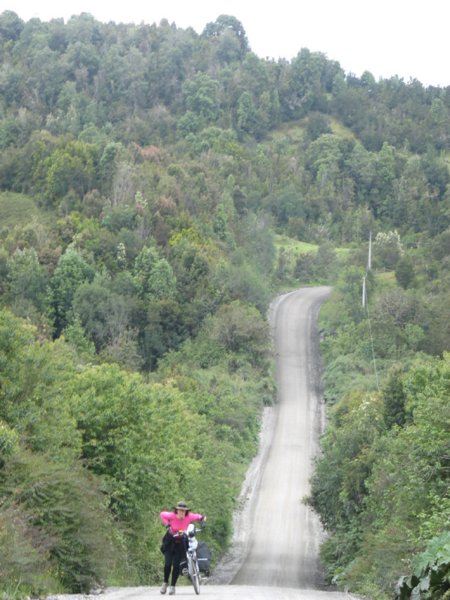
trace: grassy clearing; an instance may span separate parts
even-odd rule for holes
[[[333,133],[338,136],[345,139],[350,139],[355,140],[357,139],[354,133],[349,129],[341,122],[332,116],[329,120],[330,127]]]
[[[311,252],[317,252],[318,248],[318,245],[300,241],[286,236],[277,234],[275,237],[275,243],[278,253],[282,250],[297,255],[303,254]]]
[[[376,278],[379,289],[394,288],[398,287],[398,286],[394,271],[376,271]]]
[[[289,238],[288,236],[276,234],[275,241],[276,248],[278,253],[283,250],[288,254],[297,256],[302,254],[315,253],[319,250],[319,245],[300,241],[293,238]],[[351,248],[339,247],[335,249],[338,258],[343,258],[351,252]]]
[[[33,218],[38,216],[39,212],[32,198],[28,196],[11,192],[0,192],[0,226],[5,227],[13,227],[16,225],[23,225],[29,223]]]
[[[352,249],[353,248],[343,247],[336,247],[335,250],[338,258],[343,259],[344,259],[351,253]]]
[[[306,128],[306,123],[304,120],[296,122],[282,125],[268,135],[268,139],[270,142],[277,141],[282,141],[287,139],[291,143],[298,143],[303,141]]]
[[[291,143],[295,144],[304,141],[304,138],[308,122],[306,118],[293,123],[283,124],[269,134],[268,138],[269,142],[286,140]],[[343,139],[349,139],[356,140],[357,138],[353,132],[337,119],[328,115],[327,116],[327,120],[331,129],[332,133]]]

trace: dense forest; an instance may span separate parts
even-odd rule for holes
[[[233,16],[221,15],[200,34],[163,20],[159,25],[102,23],[85,13],[68,19],[22,21],[12,10],[0,14],[0,567],[0,598],[16,599],[64,591],[86,591],[102,585],[134,585],[160,582],[160,510],[183,498],[210,517],[206,537],[217,560],[229,542],[232,516],[243,475],[257,447],[261,411],[276,400],[268,308],[277,293],[305,285],[329,283],[334,289],[320,316],[327,423],[307,502],[318,512],[328,534],[320,552],[327,582],[380,600],[450,598],[449,470],[450,464],[450,88],[424,87],[419,81],[346,74],[337,62],[303,47],[292,61],[261,59],[251,51],[243,25]]]

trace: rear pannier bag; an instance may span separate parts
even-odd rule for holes
[[[199,542],[197,550],[197,555],[199,566],[200,571],[208,575],[209,575],[210,571],[211,557],[211,553],[206,543],[207,542]]]
[[[211,553],[206,543],[207,542],[199,542],[197,549],[197,556],[200,572],[204,573],[206,576],[210,576]],[[187,574],[187,561],[183,559],[180,563],[180,571],[183,575]]]

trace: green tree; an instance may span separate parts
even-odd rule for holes
[[[257,310],[238,301],[228,305],[224,305],[219,308],[212,320],[212,339],[222,346],[226,352],[237,354],[243,353],[247,355],[254,364],[260,366],[266,363],[268,357],[267,352],[268,332],[267,325]]]
[[[235,259],[236,263],[231,265],[224,269],[220,268],[216,275],[220,280],[218,284],[225,294],[224,298],[230,301],[239,300],[245,303],[251,304],[258,308],[261,314],[265,314],[269,301],[269,287],[268,280],[263,279],[259,271],[254,268],[239,255]]]
[[[314,281],[316,268],[316,257],[314,253],[310,252],[302,253],[296,258],[294,271],[294,275],[299,281],[301,285]]]
[[[185,82],[183,89],[185,98],[185,102],[187,109],[202,118],[206,124],[216,120],[218,113],[219,106],[218,99],[218,82],[204,73],[199,73],[192,79]]]
[[[395,149],[385,141],[377,157],[376,168],[376,185],[379,196],[378,202],[373,206],[373,210],[376,217],[383,217],[388,218],[392,216],[392,209],[394,202],[394,183],[396,176],[396,164]]]
[[[131,371],[140,371],[145,362],[140,349],[137,330],[127,328],[122,331],[114,338],[100,351],[99,356],[100,361],[110,363],[110,362],[119,364],[123,369]]]
[[[400,236],[396,230],[385,233],[379,232],[375,238],[373,249],[374,259],[382,266],[389,269],[395,268],[399,261],[403,253],[403,251]]]
[[[173,236],[170,241],[170,254],[169,259],[175,275],[177,283],[177,287],[181,302],[188,302],[194,299],[198,294],[202,292],[207,283],[208,277],[210,273],[210,267],[208,253],[208,244],[202,242],[198,232],[191,228],[188,228]]]
[[[328,531],[336,535],[345,546],[345,560],[349,561],[357,550],[361,525],[360,516],[362,512],[367,491],[366,480],[371,472],[376,455],[372,447],[383,431],[382,404],[379,397],[375,395],[366,395],[356,392],[347,396],[334,406],[333,413],[334,426],[329,427],[322,440],[323,455],[317,459],[316,467],[311,480],[311,495],[308,501],[318,512],[323,523]],[[335,540],[331,539],[326,545],[333,549]],[[333,556],[333,561],[338,564],[340,556]]]
[[[50,202],[54,203],[58,199],[62,199],[72,188],[81,199],[93,184],[95,172],[95,163],[96,147],[77,141],[73,141],[68,143],[65,147],[57,150],[49,157],[45,160],[46,176],[46,188],[45,192]]]
[[[448,147],[450,136],[450,128],[448,124],[448,111],[446,108],[444,103],[441,98],[434,98],[430,107],[427,121],[432,130],[436,134],[433,136],[435,147],[440,150]]]
[[[58,336],[71,320],[72,316],[72,306],[77,288],[83,283],[92,280],[94,276],[94,270],[76,250],[69,248],[61,257],[50,281],[49,298],[50,308],[53,319],[55,330],[55,335]]]
[[[335,277],[337,262],[337,255],[334,246],[331,242],[327,241],[320,245],[315,258],[315,264],[316,272],[318,276],[325,279],[325,281],[329,281]]]
[[[36,252],[34,248],[28,249],[16,250],[8,262],[9,294],[13,305],[19,313],[24,310],[27,310],[24,303],[28,302],[32,304],[36,310],[43,312],[46,306],[46,290],[48,282],[48,277],[45,269],[41,266]]]
[[[169,351],[177,350],[180,345],[189,335],[189,329],[186,319],[185,311],[182,305],[168,297],[164,297],[158,300],[154,299],[149,302],[147,306],[147,317],[144,325],[141,329],[141,347],[144,360],[144,367],[149,370],[154,370],[159,360],[163,356]]]
[[[233,228],[236,218],[236,211],[231,196],[228,191],[225,191],[222,196],[220,202],[217,207],[214,219],[213,228],[215,233],[219,239],[227,244],[231,248],[235,248],[235,241],[233,233]]]
[[[27,73],[27,85],[35,90],[35,98],[36,108],[40,114],[45,114],[55,108],[61,90],[67,80],[68,72],[67,65],[61,60],[58,52],[52,50],[46,45],[37,44],[30,56],[30,60],[29,69]]]
[[[81,323],[79,316],[76,313],[71,323],[64,329],[63,333],[65,341],[76,349],[77,353],[80,357],[86,357],[92,359],[95,354],[95,345],[87,338],[86,333]]]
[[[288,119],[302,118],[310,110],[322,110],[326,108],[326,93],[331,91],[335,77],[342,72],[339,63],[327,60],[324,54],[317,52],[311,52],[306,48],[302,48],[298,54],[292,61],[287,72],[283,101],[283,111]]]
[[[137,536],[142,523],[162,500],[161,490],[172,489],[175,496],[187,491],[186,483],[200,467],[199,460],[192,450],[195,446],[199,425],[179,392],[169,385],[145,385],[137,374],[127,374],[114,365],[102,365],[101,367],[85,371],[78,380],[74,391],[74,406],[78,415],[78,425],[83,440],[82,457],[90,471],[103,479],[108,484],[111,507],[115,515],[129,524]],[[160,450],[164,446],[164,460],[161,461]],[[180,426],[184,434],[179,436]]]
[[[244,135],[257,135],[260,124],[259,122],[257,110],[253,100],[252,95],[248,92],[243,92],[238,101],[237,112],[237,119],[236,128],[241,137]]]
[[[406,417],[405,407],[406,401],[406,395],[404,387],[403,378],[404,373],[399,365],[391,369],[385,382],[382,391],[384,407],[384,417],[387,428],[390,428],[396,425],[401,426],[405,425]]]
[[[448,456],[449,414],[448,395],[449,358],[447,354],[442,360],[417,362],[404,380],[407,412],[412,416],[411,422],[396,434],[386,437],[376,448],[377,458],[367,484],[369,493],[365,513],[366,525],[363,541],[363,551],[358,559],[347,571],[350,578],[362,571],[370,564],[370,578],[385,593],[390,593],[405,567],[404,556],[412,557],[424,550],[429,540],[444,531],[448,517]],[[364,576],[359,586],[360,592],[371,583]]]
[[[10,10],[4,10],[0,15],[0,40],[4,43],[8,41],[17,41],[19,38],[24,26],[24,22],[20,19],[16,13]]]
[[[322,135],[312,142],[308,147],[307,163],[317,179],[320,175],[326,173],[331,177],[338,172],[338,163],[342,160],[341,143],[340,139],[334,134],[328,133]]]
[[[220,59],[224,62],[230,62],[242,58],[249,49],[247,37],[244,28],[238,19],[232,16],[226,15],[220,15],[215,22],[208,23],[202,33],[202,37],[209,39],[218,39],[220,44],[218,54]],[[237,53],[230,51],[232,39],[236,41],[238,50]]]
[[[325,134],[331,134],[332,132],[327,118],[319,113],[312,113],[308,120],[307,131],[308,136],[312,141]]]
[[[396,279],[399,284],[403,289],[407,289],[414,286],[415,280],[415,274],[414,263],[410,255],[405,253],[400,259],[397,264],[395,270],[395,275]]]
[[[275,263],[275,241],[272,226],[272,221],[269,215],[262,212],[257,214],[250,214],[240,220],[237,228],[236,237],[249,263],[261,274],[270,273]]]
[[[152,269],[148,282],[149,294],[152,298],[161,299],[170,299],[175,297],[176,293],[176,278],[169,262],[165,258],[160,258],[155,263]]]
[[[173,298],[176,292],[176,277],[170,264],[165,258],[161,258],[157,250],[153,247],[146,246],[140,252],[135,261],[134,272],[137,283],[139,287],[141,297],[149,299],[154,299]]]
[[[348,158],[347,157],[349,171],[356,186],[356,196],[359,202],[364,202],[369,194],[372,187],[375,176],[375,156],[370,152],[358,141],[354,146]]]
[[[192,140],[193,135],[199,132],[203,129],[204,123],[203,119],[198,115],[193,112],[188,110],[177,122],[177,130],[182,137],[188,138]]]
[[[124,297],[112,291],[109,286],[104,285],[100,277],[91,282],[84,282],[79,285],[74,293],[72,308],[73,314],[78,316],[84,329],[98,351],[105,346],[115,342],[123,335],[130,325],[130,313],[133,305]]]
[[[110,193],[118,160],[123,150],[122,144],[113,142],[109,142],[104,148],[99,160],[99,166],[98,166],[101,189],[106,195]]]
[[[414,297],[399,288],[382,291],[374,301],[371,312],[373,321],[373,340],[376,354],[381,357],[389,357],[393,359],[398,359],[417,350],[424,335],[421,325],[421,307]]]
[[[48,457],[22,452],[9,461],[3,471],[3,477],[9,488],[9,494],[2,500],[7,509],[2,511],[2,516],[17,521],[19,528],[14,535],[21,546],[32,536],[35,556],[27,548],[25,556],[19,552],[13,557],[9,551],[9,572],[28,566],[32,572],[45,566],[53,579],[65,589],[75,592],[86,592],[103,583],[107,574],[113,567],[118,554],[115,545],[112,520],[107,512],[101,490],[80,466],[60,464],[49,462]],[[34,592],[42,592],[46,582],[26,575],[24,581],[30,581]],[[21,588],[22,575],[16,585]]]

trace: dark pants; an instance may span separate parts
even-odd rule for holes
[[[169,583],[169,578],[172,569],[171,585],[175,586],[179,576],[180,568],[180,562],[186,558],[186,552],[183,543],[172,543],[164,552],[165,561],[164,568],[164,582]]]

